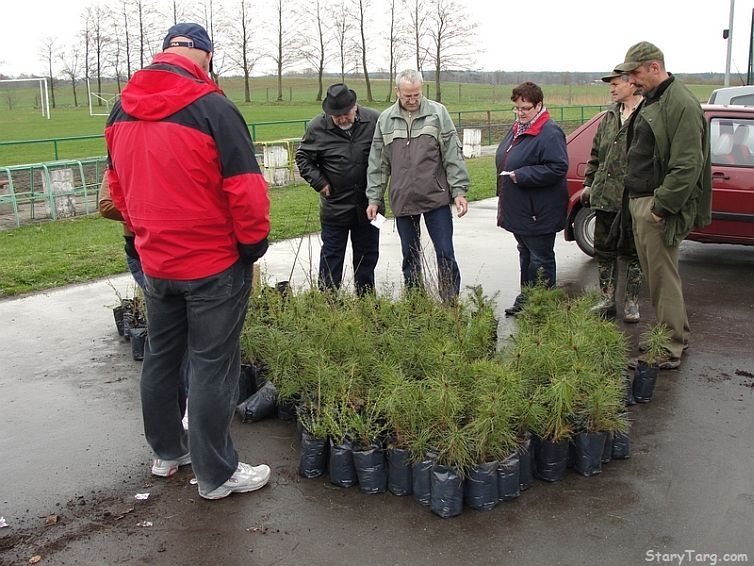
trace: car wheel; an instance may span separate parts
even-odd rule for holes
[[[595,256],[594,245],[595,214],[593,209],[586,207],[582,207],[575,216],[574,223],[574,236],[578,246],[583,252],[591,257]]]

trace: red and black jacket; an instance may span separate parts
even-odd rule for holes
[[[220,273],[238,260],[239,254],[253,256],[256,249],[265,245],[270,228],[267,185],[259,169],[249,131],[240,113],[200,67],[187,58],[174,54],[158,54],[150,66],[134,74],[110,114],[105,131],[109,157],[108,179],[113,202],[122,213],[127,226],[136,234],[136,243],[145,273],[151,277],[181,280],[197,279]]]

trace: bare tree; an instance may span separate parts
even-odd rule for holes
[[[102,77],[105,60],[106,50],[109,41],[107,27],[107,11],[97,4],[87,8],[86,14],[88,38],[87,45],[87,65],[88,67],[90,55],[94,57],[94,69],[93,69],[97,84],[98,106],[102,106]],[[88,78],[92,75],[89,71]]]
[[[334,35],[338,53],[338,59],[340,70],[341,82],[345,83],[345,73],[353,70],[352,61],[353,51],[351,47],[353,43],[352,34],[352,24],[353,18],[346,4],[342,1],[340,6],[335,13],[333,17],[334,25]]]
[[[469,44],[472,39],[476,24],[471,21],[468,14],[464,10],[455,0],[433,0],[433,4],[429,24],[429,36],[431,41],[429,55],[430,60],[433,64],[435,77],[435,98],[438,102],[442,102],[441,83],[441,72],[452,67],[461,68],[467,66],[473,60]]]
[[[78,107],[77,88],[77,83],[79,79],[80,65],[80,47],[74,44],[70,46],[66,52],[59,54],[59,60],[61,64],[61,69],[63,73],[71,83],[74,105],[74,107]]]
[[[271,4],[274,11],[273,31],[274,35],[274,51],[271,56],[276,66],[278,92],[276,100],[283,101],[282,84],[282,73],[297,62],[301,52],[301,38],[299,34],[298,23],[293,3],[288,0],[274,0]]]
[[[107,60],[112,68],[116,81],[117,89],[119,93],[121,92],[123,75],[122,70],[123,58],[122,48],[123,50],[122,30],[120,26],[120,18],[118,13],[112,13],[111,34],[112,39],[109,43],[108,47]]]
[[[122,18],[123,26],[122,41],[124,49],[124,58],[126,66],[126,77],[130,78],[132,74],[131,61],[131,34],[129,28],[129,21],[131,17],[130,4],[131,4],[130,0],[121,0],[119,17]]]
[[[324,90],[323,83],[324,72],[328,57],[327,50],[330,42],[325,23],[326,21],[326,12],[330,10],[325,0],[314,0],[313,10],[309,10],[310,25],[302,53],[302,57],[309,63],[316,68],[318,76],[318,91],[315,100],[321,102]]]
[[[171,8],[171,12],[170,16],[173,23],[173,25],[182,22],[186,20],[186,11],[184,5],[184,3],[179,0],[172,0],[170,8]]]
[[[390,4],[389,13],[389,34],[388,38],[389,50],[389,62],[388,66],[389,84],[385,102],[390,102],[393,95],[393,80],[396,74],[398,58],[398,29],[396,23],[396,0],[389,0]]]
[[[251,102],[250,75],[254,67],[261,57],[261,55],[253,53],[252,36],[253,23],[252,18],[253,11],[250,0],[236,0],[236,10],[234,15],[230,20],[228,39],[228,48],[224,51],[235,67],[241,69],[244,79],[244,99],[247,103]]]
[[[429,14],[428,0],[402,0],[408,16],[406,23],[408,34],[412,39],[416,70],[421,72],[425,60],[427,55],[426,38],[427,30],[426,30]]]
[[[374,101],[372,94],[370,81],[367,66],[367,45],[365,32],[366,18],[366,11],[369,5],[369,0],[354,0],[356,4],[357,14],[357,18],[359,26],[361,59],[362,67],[366,84],[366,94],[368,103]]]
[[[54,84],[53,62],[56,58],[56,54],[57,50],[56,46],[57,38],[49,36],[43,40],[42,46],[40,50],[40,57],[47,67],[48,73],[47,78],[50,85],[50,93],[52,108],[56,107]]]

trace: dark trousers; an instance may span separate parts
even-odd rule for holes
[[[350,234],[353,255],[354,277],[354,282],[357,293],[361,295],[374,290],[375,282],[374,272],[379,256],[379,230],[375,227],[368,223],[358,223],[346,226],[342,226],[327,224],[322,224],[321,229],[322,247],[320,256],[319,277],[320,288],[340,289],[343,278],[343,266],[348,239]]]
[[[517,248],[519,253],[520,273],[520,285],[522,290],[526,287],[535,285],[540,281],[548,288],[556,286],[556,264],[554,246],[556,233],[532,236],[514,235],[518,243]],[[523,300],[523,295],[517,297],[516,302]]]
[[[399,216],[395,219],[401,242],[403,260],[402,265],[404,284],[407,289],[423,289],[422,267],[423,253],[421,246],[421,236],[420,219],[422,215],[435,250],[438,268],[438,288],[440,296],[444,301],[449,302],[459,295],[461,278],[459,268],[454,255],[453,238],[453,226],[452,213],[449,206],[443,206],[437,209],[418,215]]]
[[[176,459],[190,451],[193,470],[202,491],[211,491],[226,481],[236,470],[238,459],[229,431],[238,395],[240,367],[240,348],[239,339],[246,313],[251,283],[251,267],[240,260],[223,272],[201,279],[182,281],[145,277],[145,297],[148,313],[149,348],[145,353],[141,377],[141,397],[146,439],[157,457],[163,459]],[[188,358],[191,398],[191,425],[188,433],[181,427],[180,386],[183,376],[181,365],[185,354]]]

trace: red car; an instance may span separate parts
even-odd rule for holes
[[[687,239],[703,242],[754,245],[754,107],[708,105],[703,103],[702,107],[709,125],[711,142],[713,192],[712,207],[712,224],[688,235]],[[582,206],[580,200],[585,170],[591,153],[592,141],[604,113],[600,113],[568,136],[567,143],[569,166],[567,177],[569,194],[568,221],[565,232],[566,241],[575,241],[586,254],[593,256],[594,213],[590,208]]]

